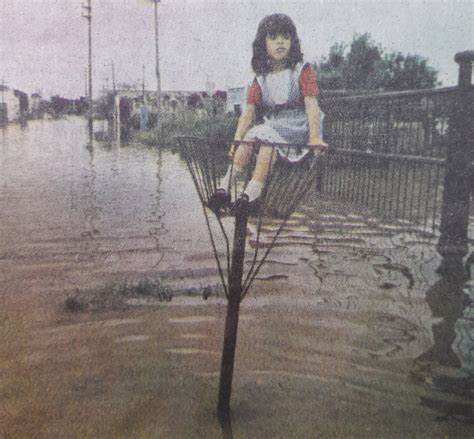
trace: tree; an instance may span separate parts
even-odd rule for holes
[[[347,43],[336,43],[330,49],[329,55],[316,64],[319,85],[323,89],[374,90],[398,90],[431,88],[441,84],[437,80],[438,72],[428,64],[428,60],[419,55],[404,55],[399,52],[386,53],[382,47],[374,42],[369,34],[355,34],[351,43],[349,50],[346,55]]]
[[[342,43],[335,43],[330,49],[329,56],[325,58],[316,66],[318,75],[318,81],[321,87],[327,89],[341,89],[345,88],[344,79],[344,69],[346,62],[344,54],[347,46]]]
[[[418,55],[404,55],[399,52],[386,55],[385,60],[387,67],[387,71],[384,83],[385,89],[390,90],[422,89],[427,88],[431,88],[441,84],[437,80],[438,72],[428,64],[426,59]]]
[[[383,58],[383,49],[372,41],[368,33],[361,35],[357,35],[353,38],[343,71],[343,75],[345,83],[345,88],[350,89],[376,89],[381,88],[384,71]]]

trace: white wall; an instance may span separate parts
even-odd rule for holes
[[[246,92],[247,88],[245,87],[240,87],[238,88],[232,88],[227,91],[227,99],[226,112],[235,112],[235,105],[240,105],[241,110],[243,110]]]
[[[19,120],[20,116],[20,104],[19,97],[14,96],[14,91],[11,89],[7,89],[2,92],[0,89],[0,102],[2,102],[2,97],[4,102],[7,104],[8,116],[8,122]]]

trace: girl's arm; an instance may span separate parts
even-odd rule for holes
[[[309,131],[309,145],[316,145],[315,152],[316,155],[319,155],[327,149],[328,145],[321,139],[320,134],[320,112],[319,107],[316,96],[304,96],[305,109],[308,121]]]
[[[239,118],[238,125],[234,137],[234,141],[241,141],[245,135],[252,125],[254,120],[255,112],[255,105],[247,103],[242,113]],[[230,152],[230,155],[233,156],[236,146],[235,144],[232,144]]]

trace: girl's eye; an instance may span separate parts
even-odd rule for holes
[[[292,37],[288,34],[270,34],[268,35],[271,40],[274,40],[280,37],[281,37],[288,40]]]

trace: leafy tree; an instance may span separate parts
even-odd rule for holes
[[[389,54],[385,56],[385,60],[387,67],[384,84],[384,88],[388,90],[397,90],[416,89],[431,88],[441,83],[437,81],[438,72],[428,64],[426,59],[418,55],[404,55],[399,52]]]
[[[346,63],[344,53],[347,47],[342,43],[335,43],[330,49],[329,56],[321,61],[317,66],[318,82],[322,88],[331,89],[342,89],[345,87],[344,78],[344,70]]]
[[[202,101],[201,96],[197,93],[192,93],[187,99],[187,103],[190,107],[195,108],[202,108]]]
[[[381,87],[384,68],[383,63],[382,48],[374,43],[371,39],[369,34],[355,36],[351,44],[349,53],[347,55],[343,71],[345,86],[348,89],[376,89]]]
[[[418,55],[404,55],[399,52],[386,53],[382,47],[374,42],[369,33],[355,34],[347,52],[348,45],[341,43],[336,43],[330,49],[328,57],[324,57],[316,66],[318,74],[318,81],[322,89],[374,90],[398,90],[430,88],[441,84],[437,81],[438,72],[428,64],[426,59]]]

